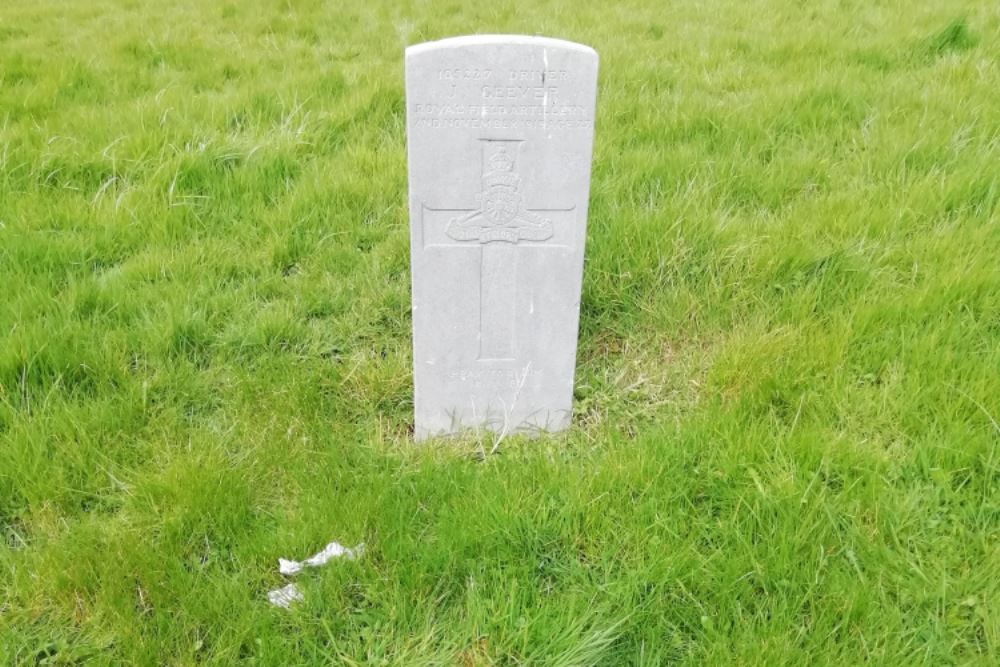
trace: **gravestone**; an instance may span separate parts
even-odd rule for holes
[[[592,48],[566,41],[526,36],[467,36],[416,45],[406,50],[406,92],[412,275],[416,439],[474,428],[490,429],[498,434],[560,430],[570,424],[592,151],[598,56]]]

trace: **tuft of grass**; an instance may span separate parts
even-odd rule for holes
[[[0,664],[354,665],[997,664],[1000,652],[1000,181],[997,175],[1000,71],[995,7],[965,0],[921,3],[633,2],[617,7],[554,0],[541,4],[275,1],[226,2],[101,0],[81,4],[43,0],[0,7]],[[472,437],[413,446],[402,53],[407,44],[476,31],[546,34],[594,45],[602,60],[573,429],[553,437],[492,441]],[[309,571],[296,579],[306,599],[288,611],[268,606],[265,592],[283,585],[276,558],[306,556],[332,540],[367,544],[364,558]]]
[[[970,50],[978,44],[978,37],[970,30],[966,16],[953,20],[941,31],[926,40],[925,51],[930,57],[938,57],[954,53],[959,53]]]

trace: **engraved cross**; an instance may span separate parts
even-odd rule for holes
[[[478,206],[474,208],[431,208],[423,204],[421,226],[424,247],[462,247],[481,252],[479,322],[479,360],[509,360],[516,358],[516,313],[518,247],[568,248],[572,245],[574,207],[554,209],[527,208],[522,197],[518,161],[522,140],[482,139],[481,143],[482,155],[482,187],[476,198]]]

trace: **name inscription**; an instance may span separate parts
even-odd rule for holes
[[[572,78],[571,71],[564,69],[519,69],[497,70],[486,68],[449,68],[437,70],[437,79],[445,83],[436,102],[415,102],[410,105],[415,127],[437,129],[520,129],[561,130],[593,127],[593,122],[582,105],[562,102],[560,86],[551,84],[569,82]]]
[[[569,77],[568,70],[548,69],[543,70],[521,69],[512,69],[507,72],[507,81],[536,81],[540,82],[553,81],[566,81]],[[494,80],[494,70],[477,68],[451,68],[438,70],[438,79],[443,80]]]

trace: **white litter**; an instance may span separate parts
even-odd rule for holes
[[[353,548],[346,547],[336,542],[331,542],[321,551],[306,560],[301,562],[279,558],[279,570],[282,575],[293,575],[299,573],[305,568],[322,566],[330,560],[337,558],[345,558],[349,560],[354,560],[363,554],[364,544],[360,544]]]
[[[268,598],[271,604],[288,609],[293,602],[304,600],[302,593],[298,589],[295,584],[288,584],[287,586],[274,590],[268,592]]]
[[[336,542],[331,542],[321,551],[304,561],[296,561],[279,558],[279,572],[284,575],[293,575],[297,574],[307,567],[319,567],[336,558],[342,558],[353,560],[361,556],[364,551],[364,544],[359,544],[353,548],[346,547]],[[268,592],[268,598],[271,604],[288,609],[293,602],[304,600],[304,596],[294,584],[289,584],[281,588],[273,590]]]

